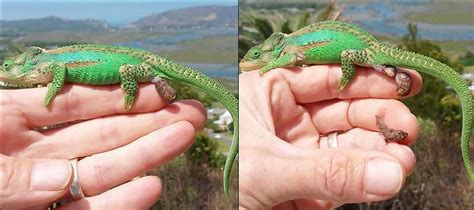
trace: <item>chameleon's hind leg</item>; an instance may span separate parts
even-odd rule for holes
[[[376,124],[379,129],[381,133],[385,138],[385,140],[389,142],[392,141],[399,141],[405,139],[408,135],[407,133],[401,130],[392,129],[388,127],[385,123],[384,116],[385,118],[385,112],[383,112],[376,115]]]
[[[367,63],[367,55],[365,51],[356,50],[350,49],[351,50],[346,50],[341,53],[341,63],[342,77],[339,83],[338,88],[341,92],[352,79],[355,73],[355,68],[354,64],[362,64]]]
[[[374,65],[373,68],[377,71],[382,73],[392,78],[395,78],[395,81],[397,85],[397,94],[400,96],[404,96],[408,95],[411,89],[412,83],[411,77],[406,73],[404,72],[398,71],[396,67],[389,65]]]
[[[42,74],[51,74],[52,72],[53,79],[52,77],[52,82],[47,85],[48,90],[44,99],[44,106],[48,106],[57,94],[62,88],[64,84],[66,75],[66,69],[65,65],[53,63],[40,70]]]
[[[138,90],[138,83],[136,79],[138,68],[137,66],[126,64],[128,65],[122,65],[119,70],[120,76],[121,87],[125,93],[125,98],[124,102],[125,108],[128,112],[132,107],[133,103],[134,103],[136,94]]]
[[[176,99],[176,92],[169,84],[166,80],[159,77],[155,77],[152,79],[152,83],[155,84],[155,87],[159,94],[169,103],[173,103]]]

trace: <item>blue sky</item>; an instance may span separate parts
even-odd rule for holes
[[[44,1],[10,0],[3,0],[0,15],[2,20],[12,20],[36,18],[40,18],[48,16],[55,16],[72,19],[85,19],[89,18],[105,20],[114,25],[118,25],[133,21],[149,14],[163,12],[168,10],[193,6],[206,5],[237,5],[237,0],[206,0],[202,1],[196,0],[179,0],[175,1],[155,0],[156,1],[148,0],[135,1],[125,0],[91,0],[77,1],[55,0]]]

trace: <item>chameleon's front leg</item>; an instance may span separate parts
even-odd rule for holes
[[[349,49],[350,50],[346,50],[341,53],[341,63],[342,77],[339,83],[338,88],[341,92],[352,79],[355,73],[355,68],[354,64],[363,64],[367,63],[368,58],[366,52],[364,51]]]
[[[52,73],[53,77],[52,82],[47,85],[48,90],[44,99],[44,106],[48,106],[57,94],[62,88],[64,84],[66,76],[66,68],[64,64],[52,63],[41,70],[43,74],[48,74]]]
[[[261,75],[270,70],[273,69],[281,67],[286,67],[293,66],[300,60],[305,58],[302,58],[295,53],[287,53],[272,61],[259,70],[259,74]]]
[[[136,79],[137,72],[139,71],[139,67],[132,65],[127,65],[129,64],[125,65],[122,65],[119,70],[121,87],[125,93],[125,98],[124,102],[125,108],[128,112],[132,107],[133,103],[134,103],[136,94],[138,90],[138,83]]]

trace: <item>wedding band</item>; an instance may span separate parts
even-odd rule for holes
[[[73,172],[73,179],[72,183],[70,187],[70,193],[72,197],[73,200],[76,200],[81,199],[85,197],[83,193],[79,182],[78,173],[78,169],[77,165],[78,161],[77,159],[71,159],[73,160],[69,160],[69,161],[71,164]]]
[[[327,136],[328,140],[328,148],[337,148],[338,146],[337,135],[338,133],[336,132],[332,132],[334,133],[331,133]]]

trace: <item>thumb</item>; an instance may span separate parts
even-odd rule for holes
[[[0,176],[2,188],[0,192],[0,206],[5,209],[16,208],[24,208],[42,206],[47,206],[62,197],[68,189],[67,187],[70,182],[72,175],[72,169],[70,164],[67,160],[51,159],[21,159],[9,157],[4,155],[0,155]]]
[[[402,165],[395,157],[383,152],[372,150],[338,148],[332,149],[315,149],[292,148],[289,152],[287,146],[285,151],[275,151],[266,154],[264,159],[260,154],[258,164],[260,168],[257,173],[254,168],[253,176],[259,176],[263,179],[256,179],[258,183],[247,183],[254,186],[263,186],[260,193],[252,193],[252,197],[264,206],[272,206],[285,201],[297,199],[310,198],[328,201],[335,204],[374,201],[387,199],[395,195],[401,188],[406,174]],[[272,179],[264,178],[265,177],[272,177]],[[242,173],[241,177],[246,176]]]

